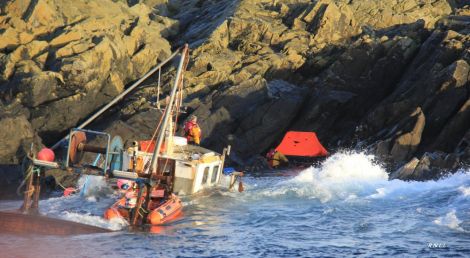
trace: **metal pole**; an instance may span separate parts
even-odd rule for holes
[[[76,128],[80,129],[86,126],[94,120],[100,115],[121,99],[131,91],[138,86],[146,79],[175,57],[181,50],[182,48],[180,47],[165,60],[157,66],[148,72],[141,78],[123,92],[102,108],[84,122]],[[58,147],[62,141],[68,139],[69,135],[68,133],[67,135],[51,147],[51,149],[54,149]]]
[[[158,77],[157,92],[157,108],[160,109],[160,93],[161,77],[161,69],[159,69]]]
[[[160,130],[157,141],[152,158],[152,163],[151,169],[152,169],[151,173],[156,172],[157,168],[157,163],[161,146],[165,135],[165,130],[167,126],[169,118],[171,118],[171,108],[173,104],[178,86],[181,77],[183,65],[185,63],[185,59],[188,51],[188,44],[185,44],[181,54],[181,57],[176,76],[173,88],[172,89],[169,102],[166,107],[164,116],[163,123]]]

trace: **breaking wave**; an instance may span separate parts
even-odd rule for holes
[[[439,189],[454,189],[460,191],[463,196],[469,196],[470,192],[470,174],[466,171],[461,171],[455,174],[437,181],[428,181],[422,182],[414,181],[388,180],[388,174],[381,164],[375,161],[375,157],[364,153],[348,152],[335,153],[330,157],[319,167],[310,167],[301,172],[296,176],[286,181],[281,181],[270,187],[266,188],[260,192],[262,196],[295,196],[303,198],[316,199],[323,203],[331,201],[340,200],[347,201],[361,199],[398,198],[407,198],[412,197],[416,194],[430,193]]]
[[[343,199],[354,198],[358,194],[363,194],[367,193],[372,194],[376,187],[385,184],[388,179],[388,175],[381,165],[375,162],[373,156],[360,153],[337,153],[330,157],[319,167],[311,167],[303,171],[298,175],[290,180],[279,182],[275,187],[266,190],[262,193],[267,196],[294,195],[300,197],[317,199],[322,202],[326,202],[336,199]]]
[[[70,196],[64,197],[50,198],[41,202],[40,205],[41,212],[46,215],[63,219],[113,230],[118,230],[122,229],[128,225],[126,221],[118,219],[108,221],[103,218],[103,214],[104,210],[113,204],[117,197],[117,195],[109,186],[104,177],[100,176],[84,175],[78,181],[78,186],[79,192]]]
[[[107,195],[112,194],[113,191],[111,189],[103,176],[85,175],[78,180],[78,187],[80,194],[80,196],[85,197],[95,197],[99,196],[103,197]]]
[[[421,182],[389,180],[387,171],[371,155],[353,152],[343,152],[332,155],[318,167],[311,167],[301,171],[290,170],[285,174],[267,172],[261,175],[247,175],[243,180],[246,189],[241,194],[237,191],[230,192],[220,189],[182,198],[185,204],[183,218],[174,224],[163,227],[152,227],[149,232],[158,234],[139,234],[124,232],[112,234],[111,238],[91,235],[76,237],[72,241],[38,238],[36,246],[46,246],[48,242],[57,240],[57,246],[62,247],[66,243],[73,243],[66,247],[81,256],[100,257],[135,256],[136,249],[142,257],[166,257],[181,256],[182,247],[187,257],[208,256],[274,257],[347,256],[405,256],[420,257],[435,256],[456,257],[470,252],[468,247],[470,232],[470,170],[464,170],[436,181]],[[114,203],[118,195],[107,187],[103,178],[93,177],[87,184],[82,177],[80,187],[83,194],[48,199],[40,202],[41,213],[51,216],[115,230],[126,229],[127,223],[123,221],[107,221],[102,218],[103,211]],[[97,191],[82,190],[92,183],[102,189]],[[47,248],[38,253],[51,256],[56,251]],[[3,239],[3,246],[22,243]],[[23,248],[15,246],[13,250],[15,254]]]

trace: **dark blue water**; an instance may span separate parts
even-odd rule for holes
[[[418,182],[388,181],[386,172],[373,162],[372,157],[361,154],[343,154],[335,154],[319,168],[310,168],[303,171],[288,171],[281,176],[277,175],[245,178],[245,193],[231,193],[221,189],[183,198],[185,205],[183,218],[169,226],[152,228],[145,231],[131,231],[118,222],[109,223],[100,218],[105,208],[112,204],[116,197],[103,189],[83,197],[56,198],[40,202],[42,212],[48,215],[121,230],[113,233],[69,237],[33,236],[27,237],[0,235],[0,257],[232,257],[346,257],[350,256],[369,257],[385,256],[404,257],[470,257],[470,172],[464,170],[448,178],[429,182]],[[17,202],[2,202],[1,207],[19,206]]]

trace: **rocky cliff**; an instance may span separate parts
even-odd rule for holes
[[[470,11],[466,1],[425,0],[385,1],[363,0],[278,0],[202,1],[190,0],[98,1],[23,0],[0,3],[0,33],[3,40],[0,44],[1,90],[1,148],[8,150],[0,155],[0,163],[15,163],[22,148],[32,141],[50,143],[112,97],[122,91],[125,85],[139,77],[170,52],[170,48],[189,42],[192,49],[191,63],[185,76],[185,95],[191,109],[199,118],[203,131],[203,145],[219,150],[228,144],[233,145],[232,160],[240,165],[250,165],[255,157],[277,143],[287,130],[315,131],[324,144],[333,150],[339,148],[356,148],[371,151],[395,168],[409,163],[392,176],[404,179],[432,179],[445,169],[455,169],[470,160],[470,51]],[[132,137],[150,137],[153,120],[160,114],[148,104],[155,95],[154,91],[144,90],[125,103],[122,110],[95,126]],[[21,134],[11,130],[22,126]]]
[[[171,52],[169,43],[165,38],[178,32],[175,21],[154,14],[148,6],[141,4],[130,7],[123,3],[110,1],[92,1],[28,0],[4,1],[0,4],[0,97],[0,126],[1,136],[0,147],[3,151],[0,157],[1,164],[18,162],[16,153],[21,152],[22,146],[28,146],[32,140],[40,144],[40,137],[47,144],[51,144],[70,128],[115,96],[122,92],[126,84],[139,78],[157,63],[168,56]]]
[[[194,50],[187,87],[190,96],[195,95],[202,101],[194,100],[195,113],[201,117],[204,131],[207,135],[205,143],[218,149],[227,144],[233,144],[235,152],[234,159],[244,161],[276,144],[287,130],[300,130],[315,131],[330,148],[359,148],[371,151],[396,168],[416,157],[422,159],[420,165],[427,162],[427,166],[418,166],[416,173],[393,175],[405,179],[427,179],[437,177],[437,171],[456,168],[469,161],[468,135],[470,128],[470,111],[467,104],[470,100],[469,65],[469,30],[470,20],[468,7],[464,3],[447,1],[325,1],[239,1],[236,8],[226,4],[225,18],[204,43]]]

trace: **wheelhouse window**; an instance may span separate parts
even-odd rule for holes
[[[202,182],[202,184],[206,184],[208,180],[209,168],[210,167],[206,167],[204,170]]]
[[[214,183],[216,180],[218,176],[219,166],[214,166],[212,173],[211,183]]]

